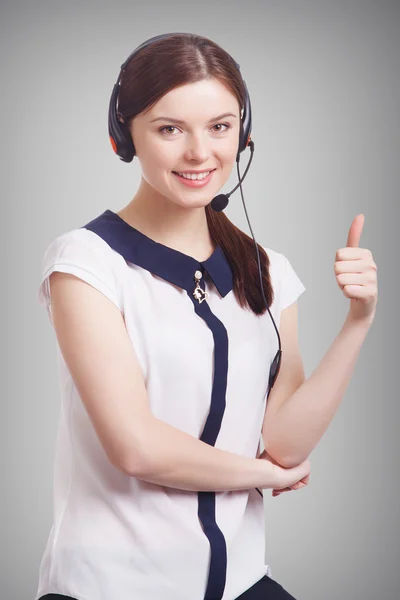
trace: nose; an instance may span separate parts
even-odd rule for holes
[[[185,159],[189,161],[206,162],[210,154],[209,145],[206,139],[205,140],[201,134],[193,135],[189,136],[185,152]]]

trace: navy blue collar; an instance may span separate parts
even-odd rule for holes
[[[212,280],[221,296],[225,297],[233,288],[233,273],[229,263],[221,247],[218,244],[208,260],[200,262],[190,256],[155,241],[130,225],[116,213],[108,209],[100,215],[82,227],[92,231],[98,235],[127,260],[184,289],[191,294],[195,285],[194,276],[196,269],[207,273]]]

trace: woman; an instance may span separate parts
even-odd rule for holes
[[[304,381],[304,372],[295,343],[296,299],[305,289],[285,255],[259,245],[265,297],[276,324],[281,323],[282,345],[294,362],[286,363],[266,407],[269,369],[277,348],[276,334],[261,293],[254,242],[222,213],[214,211],[209,204],[229,178],[237,154],[245,86],[232,58],[214,42],[195,34],[173,34],[160,37],[137,52],[125,67],[118,92],[118,121],[126,127],[141,169],[141,183],[132,200],[118,212],[108,209],[84,226],[62,234],[51,242],[45,253],[39,296],[55,329],[59,350],[62,403],[55,468],[54,521],[42,561],[36,599],[65,598],[80,600],[154,600],[294,598],[271,577],[271,569],[265,562],[265,528],[263,500],[256,488],[284,490],[297,489],[308,482],[310,466],[306,456],[297,464],[281,464],[278,441],[272,439],[274,407],[288,382],[296,390]],[[261,435],[268,450],[258,457]]]

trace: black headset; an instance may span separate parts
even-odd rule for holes
[[[267,399],[277,378],[280,369],[282,352],[280,335],[268,306],[264,293],[258,245],[255,239],[246,210],[241,184],[247,173],[253,157],[254,143],[250,137],[252,121],[250,98],[245,81],[241,75],[245,90],[245,100],[243,112],[240,123],[239,143],[236,159],[239,182],[231,192],[217,195],[211,202],[211,208],[218,212],[224,210],[228,204],[230,195],[240,186],[241,197],[247,220],[256,248],[261,290],[264,301],[277,334],[279,347],[270,368]],[[141,44],[132,52],[121,66],[119,75],[112,92],[109,105],[108,121],[109,137],[113,150],[122,161],[131,162],[135,155],[135,149],[131,135],[126,125],[118,119],[118,110],[117,105],[118,95],[122,74],[128,63],[140,50],[157,40],[177,35],[189,35],[186,33],[177,32],[157,35],[147,40]],[[240,174],[239,169],[240,154],[245,150],[249,145],[251,152],[250,160],[242,177]],[[229,55],[240,74],[240,65]],[[262,492],[257,488],[258,493],[263,496]]]

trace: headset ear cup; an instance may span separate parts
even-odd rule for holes
[[[244,134],[243,123],[241,119],[240,124],[239,141],[237,154],[236,159],[237,163],[240,159],[240,154],[243,150],[244,142]]]
[[[243,78],[242,78],[245,89],[245,102],[242,119],[241,118],[240,140],[238,153],[239,153],[246,149],[252,126],[252,121],[251,106],[250,99],[246,84]]]
[[[110,141],[114,151],[119,157],[119,158],[125,162],[131,162],[135,154],[135,150],[130,133],[125,124],[118,121],[116,110],[116,104],[119,86],[119,83],[115,84],[111,95],[109,107],[108,124]]]

